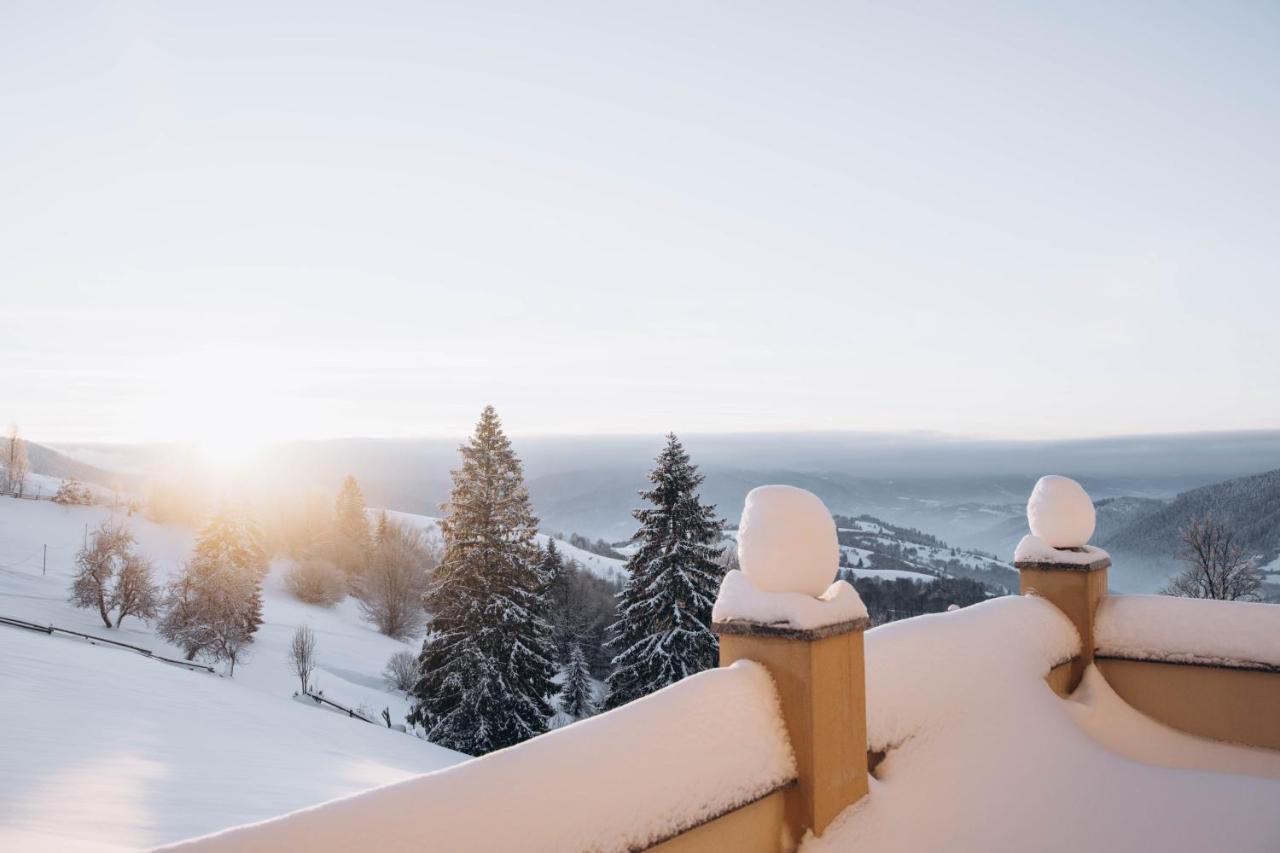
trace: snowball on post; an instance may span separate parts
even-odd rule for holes
[[[793,486],[771,485],[757,488],[748,493],[738,535],[740,569],[726,573],[712,612],[713,629],[719,636],[721,666],[751,659],[765,666],[774,680],[797,767],[796,784],[785,789],[785,834],[793,847],[809,831],[819,836],[837,815],[868,792],[864,646],[863,633],[869,625],[866,609],[852,585],[836,579],[840,549],[834,520],[818,496]]]
[[[754,630],[805,632],[866,620],[866,610],[856,591],[848,582],[836,579],[840,552],[834,520],[821,500],[810,492],[793,486],[772,485],[755,488],[747,496],[738,534],[738,553],[741,570],[727,573],[713,609],[713,621],[722,632],[742,632],[752,625]]]
[[[1091,499],[1079,483],[1069,478],[1057,475],[1047,475],[1040,478],[1029,497],[1027,505],[1027,517],[1031,533],[1054,549],[1083,548],[1092,536],[1096,526],[1096,513]]]
[[[1072,661],[1063,689],[1067,692],[1074,689],[1094,654],[1094,624],[1098,603],[1107,591],[1107,570],[1111,562],[1109,555],[1101,549],[1088,545],[1096,524],[1096,513],[1090,497],[1076,480],[1050,474],[1038,480],[1028,500],[1027,515],[1030,532],[1018,543],[1013,562],[1019,571],[1021,594],[1034,594],[1051,602],[1071,620],[1080,635],[1080,654]]]

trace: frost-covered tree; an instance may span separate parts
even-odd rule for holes
[[[152,565],[133,551],[135,538],[125,527],[108,520],[101,525],[85,548],[76,557],[77,573],[73,580],[70,600],[77,606],[97,610],[106,628],[119,627],[125,617],[131,615],[141,619],[150,619],[156,615],[159,604],[159,589],[152,579]],[[111,611],[117,612],[113,623]]]
[[[184,649],[189,661],[200,655],[216,661],[229,661],[231,676],[262,621],[261,583],[266,570],[266,563],[252,525],[230,513],[222,512],[206,526],[197,542],[194,555],[180,576],[171,581],[167,591],[165,613],[159,625],[161,635]]]
[[[371,553],[367,568],[358,583],[357,592],[359,607],[363,617],[374,624],[382,634],[398,639],[411,637],[420,634],[426,617],[422,599],[427,587],[430,572],[438,561],[436,553],[420,528],[405,524],[389,522],[380,526],[380,536]]]
[[[432,619],[418,660],[421,676],[411,691],[415,703],[408,721],[423,727],[429,741],[471,754],[482,754],[514,744],[545,731],[552,711],[547,699],[557,691],[552,680],[554,650],[546,617],[545,580],[538,571],[537,526],[519,462],[492,406],[486,407],[471,439],[461,448],[462,466],[453,472],[453,488],[441,526],[445,550],[441,565],[435,570],[424,601]]]
[[[632,512],[641,525],[633,538],[640,546],[626,563],[627,579],[619,597],[619,617],[613,628],[612,646],[617,652],[608,681],[610,692],[606,706],[610,709],[655,691],[692,674],[717,665],[718,641],[710,627],[711,611],[724,570],[719,565],[722,524],[711,505],[703,505],[696,491],[703,479],[675,435],[671,433],[649,476],[652,487],[640,495],[652,505]]]
[[[289,656],[289,664],[291,669],[299,679],[302,692],[307,694],[311,675],[316,665],[316,640],[314,632],[307,625],[299,625],[295,629],[290,645]]]
[[[589,669],[585,657],[579,644],[572,643],[569,658],[563,670],[564,678],[559,699],[560,711],[576,719],[582,719],[595,713],[596,709]]]
[[[56,503],[63,505],[88,505],[92,503],[92,492],[73,475],[61,482],[57,491],[52,499]]]
[[[18,424],[12,424],[8,436],[0,445],[0,479],[0,485],[3,485],[3,491],[19,496],[23,494],[26,478],[29,473],[29,465],[25,440],[20,436]]]

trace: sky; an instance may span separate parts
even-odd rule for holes
[[[342,436],[462,435],[491,402],[513,432],[528,434],[797,430],[921,430],[973,436],[1034,438],[1280,427],[1280,6],[1273,3],[426,3],[0,3],[0,416],[36,440],[249,442]]]

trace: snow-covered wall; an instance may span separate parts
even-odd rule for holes
[[[1095,632],[1098,655],[1144,660],[1221,665],[1254,669],[1280,669],[1280,607],[1270,604],[1181,598],[1155,595],[1123,595],[1104,597],[1098,609]]]
[[[761,665],[742,661],[730,667],[704,672],[615,710],[464,764],[260,823],[185,842],[168,849],[199,851],[303,850],[307,851],[396,850],[485,851],[621,851],[641,848],[767,794],[795,778],[795,764],[772,679]]]
[[[926,615],[895,622],[869,630],[865,636],[869,749],[880,750],[895,747],[915,736],[947,730],[958,716],[999,698],[984,688],[997,676],[1007,681],[1043,687],[1043,678],[1053,667],[1079,654],[1079,635],[1070,620],[1049,601],[1032,596],[998,598],[952,612]]]

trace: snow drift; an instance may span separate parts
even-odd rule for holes
[[[458,766],[253,825],[165,848],[186,851],[306,850],[310,851],[391,850],[492,851],[619,851],[639,849],[769,793],[795,778],[795,765],[772,680],[763,666],[743,661],[730,667],[704,672],[617,709]]]

